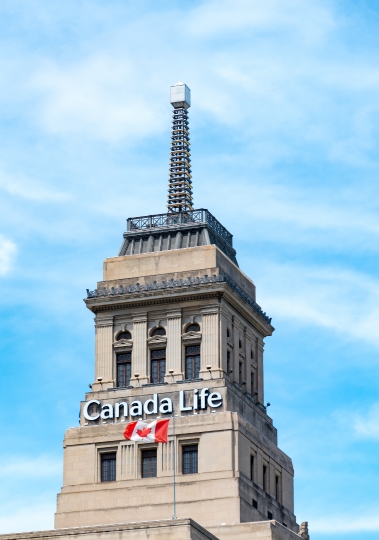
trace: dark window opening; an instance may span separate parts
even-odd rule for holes
[[[142,478],[148,478],[157,476],[157,449],[150,450],[142,450],[142,465],[141,470]]]
[[[242,349],[242,343],[240,339],[239,342],[239,348]]]
[[[288,527],[286,523],[282,522],[282,524],[283,526]]]
[[[258,504],[256,500],[254,498],[252,501],[252,506],[257,509],[258,508]]]
[[[157,327],[151,334],[151,336],[165,336],[166,334],[166,330],[164,328],[160,327]]]
[[[251,455],[250,458],[250,480],[253,481],[254,481],[254,456]]]
[[[252,349],[251,351],[251,360],[255,359],[254,358],[254,354]]]
[[[122,332],[117,336],[117,340],[126,339],[130,340],[131,339],[131,335],[129,331],[124,331],[126,332]]]
[[[101,482],[116,481],[116,452],[106,453],[101,454]]]
[[[117,354],[117,387],[125,387],[130,385],[131,371],[131,352],[125,353]]]
[[[272,520],[273,519],[273,515],[272,512],[268,511],[268,512],[267,516],[269,520]]]
[[[195,323],[190,325],[189,325],[186,330],[186,332],[200,332],[200,328],[199,324]]]
[[[255,389],[254,372],[251,372],[251,395],[255,395],[254,394]]]
[[[151,383],[160,383],[164,382],[164,379],[166,367],[166,349],[161,349],[157,350],[151,350]]]
[[[198,472],[198,445],[191,445],[187,446],[183,446],[182,455],[182,470],[183,474],[193,474]]]
[[[275,497],[278,502],[279,500],[279,478],[276,474],[275,479]]]
[[[243,364],[241,361],[239,364],[239,384],[242,385],[243,379]]]
[[[265,466],[263,466],[263,488],[266,492],[267,490],[267,467]]]
[[[228,376],[230,374],[230,370],[231,366],[230,367],[231,359],[231,355],[230,351],[227,351],[227,372]]]
[[[230,338],[230,331],[228,327],[227,330],[227,338]]]
[[[185,352],[185,379],[194,379],[199,378],[200,370],[200,344],[195,346],[187,346]]]

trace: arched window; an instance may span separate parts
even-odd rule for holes
[[[118,334],[117,338],[117,342],[118,341],[122,339],[131,339],[131,335],[129,331],[125,331]]]
[[[199,324],[195,323],[191,324],[187,327],[186,332],[200,332],[200,328]]]
[[[160,327],[157,327],[151,334],[151,336],[165,336],[166,334],[166,330],[164,328]]]

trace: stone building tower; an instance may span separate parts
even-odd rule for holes
[[[277,432],[267,412],[264,397],[264,339],[273,333],[271,320],[256,302],[255,285],[238,267],[232,235],[207,209],[194,209],[190,163],[188,117],[190,90],[180,83],[171,89],[171,102],[174,108],[167,213],[128,219],[119,255],[105,260],[102,279],[93,291],[87,290],[86,306],[95,315],[95,373],[92,387],[81,404],[80,426],[66,431],[64,442],[64,481],[58,499],[55,523],[57,528],[79,527],[170,519],[173,514],[179,518],[191,518],[218,538],[254,538],[254,531],[268,521],[274,520],[277,538],[297,538],[298,527],[294,513],[293,468],[291,459],[277,447]],[[146,444],[128,441],[123,436],[126,423],[139,419],[152,420],[156,418],[171,418],[168,444]],[[176,503],[173,508],[174,474]]]

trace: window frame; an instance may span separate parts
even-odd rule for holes
[[[181,446],[181,469],[182,475],[194,474],[198,474],[199,472],[199,443],[189,442],[187,443],[182,443]],[[185,470],[186,465],[185,458],[185,453],[189,454],[191,452],[185,449],[189,449],[189,448],[193,449],[196,448],[196,458],[195,467],[193,467],[197,470],[191,470],[187,472]],[[190,463],[190,467],[192,467],[194,463]],[[192,449],[191,453],[195,453]]]
[[[146,478],[156,478],[158,475],[158,448],[159,447],[155,446],[153,448],[149,447],[142,447],[140,450],[140,477],[145,479]],[[146,453],[154,453],[155,455],[155,475],[151,475],[147,476],[144,475],[144,454],[148,454]],[[152,457],[154,456],[149,456]]]
[[[112,449],[106,448],[108,449],[102,449],[102,450],[98,452],[99,458],[99,482],[103,483],[106,482],[112,482],[117,481],[117,449],[112,448]],[[107,456],[108,455],[114,455],[114,478],[110,479],[103,479],[103,461],[105,456]],[[112,460],[108,460],[106,461],[110,461]]]
[[[167,351],[167,347],[157,348],[150,349],[150,382],[153,384],[160,384],[164,382],[166,371]],[[158,362],[158,380],[154,380],[153,377],[154,370],[153,369],[153,362]],[[164,357],[160,358],[153,358],[154,354],[161,351],[165,351]],[[162,363],[163,365],[163,376],[162,373]],[[159,380],[161,378],[162,376],[162,380]]]
[[[201,344],[195,344],[193,345],[185,345],[184,350],[184,371],[186,380],[194,380],[200,378],[201,358]],[[190,377],[188,375],[188,371],[187,359],[193,359],[191,368],[194,376]],[[198,353],[188,353],[187,350],[194,347],[198,347],[199,351]],[[198,368],[196,372],[195,360],[198,356]]]
[[[124,352],[116,352],[116,387],[119,388],[126,388],[131,385],[130,384],[130,380],[132,376],[132,351],[126,351]],[[130,370],[129,381],[127,384],[121,386],[119,383],[119,365],[130,366]],[[124,355],[130,355],[130,359],[123,361],[119,360],[119,356],[120,357]],[[125,383],[127,379],[127,375],[125,375]],[[127,367],[125,367],[125,371],[127,371]]]

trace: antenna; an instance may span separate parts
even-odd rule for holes
[[[173,112],[170,163],[169,170],[168,201],[167,207],[169,212],[176,213],[189,211],[193,210],[192,184],[190,162],[190,143],[187,111],[191,104],[191,92],[187,85],[183,83],[178,83],[174,86],[170,87],[170,102],[174,108]]]

